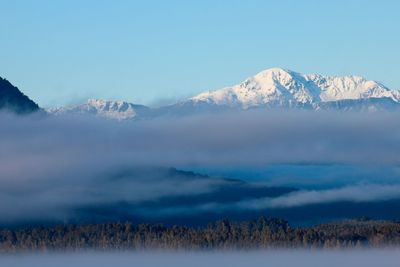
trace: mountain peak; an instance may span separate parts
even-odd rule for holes
[[[69,114],[81,114],[98,115],[102,117],[113,119],[122,120],[131,119],[135,118],[139,115],[143,115],[149,111],[148,107],[142,105],[138,105],[123,101],[118,101],[98,99],[88,99],[86,103],[82,104],[65,107],[48,109],[48,112],[56,115]]]
[[[0,109],[6,109],[13,112],[20,114],[29,113],[37,111],[40,109],[38,105],[21,92],[18,88],[14,86],[7,80],[0,77]]]
[[[248,79],[252,79],[264,82],[271,82],[269,83],[276,82],[283,82],[283,83],[292,81],[293,80],[297,73],[294,72],[286,69],[280,68],[271,68],[260,72],[254,76]]]
[[[244,109],[262,106],[278,107],[297,106],[308,106],[313,107],[323,102],[375,98],[389,98],[396,102],[400,102],[399,93],[389,89],[379,83],[360,76],[324,76],[317,74],[303,74],[281,68],[271,68],[260,72],[254,76],[248,78],[240,84],[217,90],[204,92],[188,100],[198,104],[203,103],[233,107],[238,107]]]
[[[132,107],[133,107],[134,104],[129,103],[129,102],[117,100],[112,100],[96,99],[92,98],[94,99],[88,99],[87,101],[87,105],[90,106],[105,110],[116,109],[128,109]]]

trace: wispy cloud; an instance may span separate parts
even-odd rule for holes
[[[366,184],[364,185],[356,185],[333,189],[323,190],[308,190],[291,193],[287,195],[275,198],[269,198],[247,201],[238,203],[238,207],[249,209],[282,208],[295,207],[313,204],[319,204],[343,201],[354,202],[366,202],[383,201],[395,199],[400,199],[400,185],[388,185]]]

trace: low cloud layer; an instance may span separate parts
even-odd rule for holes
[[[323,190],[308,190],[296,192],[283,196],[271,199],[269,198],[242,202],[238,204],[238,207],[254,209],[277,208],[288,208],[314,204],[329,203],[342,201],[345,202],[364,202],[383,201],[395,199],[400,199],[400,185],[382,185],[370,184],[368,185],[356,185],[333,189]]]
[[[196,195],[212,191],[220,180],[206,179],[165,179],[165,174],[149,171],[162,167],[188,168],[192,166],[229,168],[233,166],[258,167],[273,163],[289,163],[304,162],[394,166],[399,164],[400,138],[400,122],[397,115],[389,113],[378,114],[325,113],[297,112],[256,112],[249,112],[128,122],[118,122],[90,117],[17,117],[7,114],[0,114],[0,215],[4,220],[28,219],[33,216],[44,216],[61,218],[70,216],[71,207],[86,205],[106,205],[110,203],[134,203],[142,201],[154,201],[162,197]],[[267,201],[253,200],[241,204],[245,208],[254,208],[258,206],[281,207],[345,200],[354,201],[371,201],[398,197],[399,188],[378,184],[379,188],[349,187],[327,191],[301,191]],[[137,170],[126,176],[123,171]]]
[[[322,266],[331,267],[354,266],[372,267],[376,266],[397,267],[400,259],[399,251],[395,249],[388,249],[386,250],[356,250],[340,251],[296,250],[278,251],[280,250],[247,252],[240,251],[228,252],[203,252],[195,253],[191,252],[179,253],[148,252],[146,253],[115,253],[111,252],[107,253],[79,253],[51,254],[51,253],[27,255],[8,255],[0,257],[0,264],[4,266],[15,267],[41,266],[46,267],[58,266],[62,267],[67,266],[83,266],[87,267],[108,266],[149,266],[184,267],[188,266],[203,267],[203,266],[212,267],[228,266],[233,267],[258,266],[288,266],[305,267]]]
[[[362,203],[381,202],[400,199],[400,184],[389,185],[371,184],[360,184],[337,188],[321,190],[301,190],[288,193],[281,196],[273,197],[266,197],[228,203],[217,203],[213,202],[203,203],[199,205],[190,207],[185,206],[180,208],[173,207],[169,208],[164,207],[162,210],[157,211],[161,214],[169,214],[190,213],[194,214],[200,212],[225,211],[237,210],[250,211],[278,209],[286,209],[297,208],[302,206],[342,202]]]

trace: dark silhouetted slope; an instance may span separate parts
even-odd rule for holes
[[[7,80],[0,77],[0,110],[8,110],[14,112],[18,114],[25,114],[37,111],[40,109],[38,105],[21,92],[18,88],[14,86]]]

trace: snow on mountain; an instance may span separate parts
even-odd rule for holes
[[[252,107],[267,106],[281,107],[294,106],[309,106],[314,108],[318,107],[320,103],[345,100],[356,100],[374,98],[389,98],[398,103],[400,102],[400,92],[391,90],[380,84],[374,81],[367,80],[361,77],[355,76],[334,77],[315,74],[302,74],[279,68],[273,68],[261,72],[254,76],[247,79],[238,85],[217,90],[204,92],[187,100],[195,105],[202,104],[224,105],[231,107],[236,107],[247,109]]]
[[[51,114],[91,114],[119,120],[148,117],[171,116],[180,116],[198,113],[212,113],[232,109],[246,110],[253,108],[302,108],[314,110],[366,111],[391,110],[400,111],[400,91],[389,89],[380,83],[357,76],[324,76],[317,74],[303,74],[280,68],[272,68],[261,72],[237,85],[217,90],[206,91],[195,96],[172,105],[152,109],[145,106],[132,104],[127,102],[90,99],[84,104],[74,106],[48,109]]]
[[[89,99],[86,103],[79,105],[64,107],[52,108],[47,111],[52,114],[58,115],[65,114],[85,114],[96,115],[107,118],[121,120],[132,119],[138,116],[146,114],[150,109],[147,107],[142,105],[138,105],[122,101],[109,101],[97,99]]]

